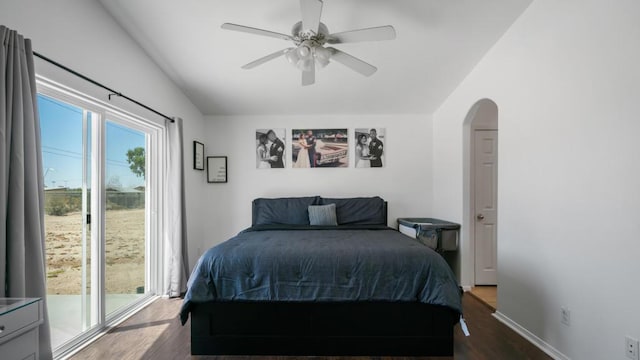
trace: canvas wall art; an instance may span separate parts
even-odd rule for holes
[[[293,168],[317,168],[336,167],[341,168],[348,167],[348,130],[346,129],[296,129],[292,130],[292,160]]]
[[[385,154],[385,137],[386,133],[385,128],[360,128],[355,130],[355,139],[356,143],[355,148],[355,167],[358,168],[376,168],[384,167],[385,159],[384,152]]]
[[[256,154],[256,168],[260,169],[285,168],[286,140],[285,133],[285,129],[257,129],[256,132],[255,148]]]

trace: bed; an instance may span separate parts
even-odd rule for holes
[[[416,240],[387,227],[386,203],[380,197],[336,199],[316,197],[254,199],[252,226],[230,239],[211,248],[202,255],[191,274],[180,315],[183,325],[191,316],[191,351],[193,355],[393,356],[453,356],[453,330],[461,315],[461,291],[450,268],[441,256]]]

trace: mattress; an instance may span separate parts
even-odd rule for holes
[[[332,227],[301,225],[272,225],[256,225],[205,252],[195,266],[188,282],[188,288],[181,311],[182,324],[188,319],[189,310],[193,304],[214,301],[265,301],[320,302],[371,301],[380,302],[419,302],[447,307],[461,313],[461,290],[449,266],[439,254],[419,242],[383,225],[344,225]]]

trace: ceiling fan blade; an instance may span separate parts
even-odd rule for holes
[[[302,19],[302,30],[304,31],[311,30],[315,33],[317,33],[319,29],[321,13],[322,13],[323,2],[320,0],[300,0],[300,4]]]
[[[270,31],[251,27],[240,25],[229,23],[225,23],[220,27],[227,30],[243,32],[258,35],[270,37],[277,38],[285,40],[293,40],[291,36],[284,34]]]
[[[273,53],[258,59],[243,66],[242,65],[242,69],[251,69],[269,61],[277,58],[284,55],[289,51],[293,49],[294,48],[287,48]]]
[[[346,53],[332,47],[325,48],[332,52],[331,60],[338,62],[365,76],[371,76],[377,71],[376,67],[365,62]]]
[[[315,83],[315,64],[314,62],[308,71],[302,71],[302,85],[305,86],[311,85]]]
[[[386,25],[388,26],[383,26],[347,31],[329,35],[326,42],[332,44],[357,42],[367,41],[371,41],[392,40],[396,38],[396,32],[392,25]]]

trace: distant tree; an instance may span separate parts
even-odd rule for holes
[[[136,176],[144,178],[145,174],[145,149],[142,147],[137,147],[127,151],[127,161],[131,170]]]

